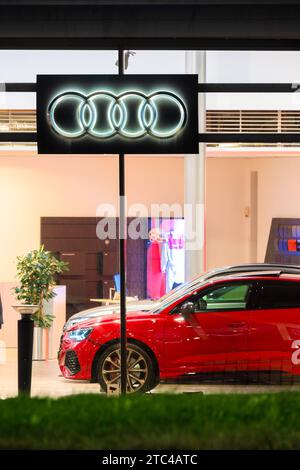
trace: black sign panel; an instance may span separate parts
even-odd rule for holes
[[[125,76],[111,75],[41,75],[37,77],[37,112],[38,154],[61,154],[70,153],[74,154],[151,153],[198,153],[198,104],[197,75],[129,75]]]
[[[267,248],[265,259],[265,263],[273,263],[295,265],[300,266],[300,218],[273,218],[272,221]]]

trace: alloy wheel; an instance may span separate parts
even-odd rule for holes
[[[129,347],[127,349],[127,393],[134,393],[139,391],[144,385],[148,377],[148,366],[145,357],[139,352]],[[104,360],[102,366],[102,376],[107,388],[111,385],[120,384],[121,375],[120,364],[120,349],[118,348],[109,353]]]

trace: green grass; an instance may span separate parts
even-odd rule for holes
[[[240,395],[200,395],[196,394],[176,395],[150,395],[115,398],[95,395],[78,395],[55,400],[46,398],[39,399],[15,398],[0,401],[0,449],[300,449],[300,392],[285,392],[276,394]]]

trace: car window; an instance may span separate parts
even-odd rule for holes
[[[239,285],[226,285],[209,292],[200,299],[200,304],[198,307],[200,311],[206,305],[205,310],[223,310],[242,309],[246,309],[248,295],[250,284],[241,284]]]
[[[250,292],[251,283],[240,283],[238,284],[228,284],[209,289],[202,293],[185,300],[182,305],[187,302],[193,303],[193,307],[194,313],[201,312],[233,310],[243,310],[247,308],[247,303]],[[175,310],[180,311],[180,307]]]
[[[264,282],[266,283],[261,283],[261,287],[259,304],[259,308],[263,309],[282,308],[293,308],[300,307],[300,283],[278,282]]]

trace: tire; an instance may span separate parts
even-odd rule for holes
[[[153,361],[145,349],[137,345],[128,343],[127,348],[127,368],[134,364],[133,370],[128,371],[127,388],[127,393],[144,393],[152,389],[157,385],[159,380],[155,372]],[[108,384],[112,386],[115,385],[120,384],[120,344],[114,344],[105,349],[99,358],[97,366],[97,380],[102,390],[106,393]]]

